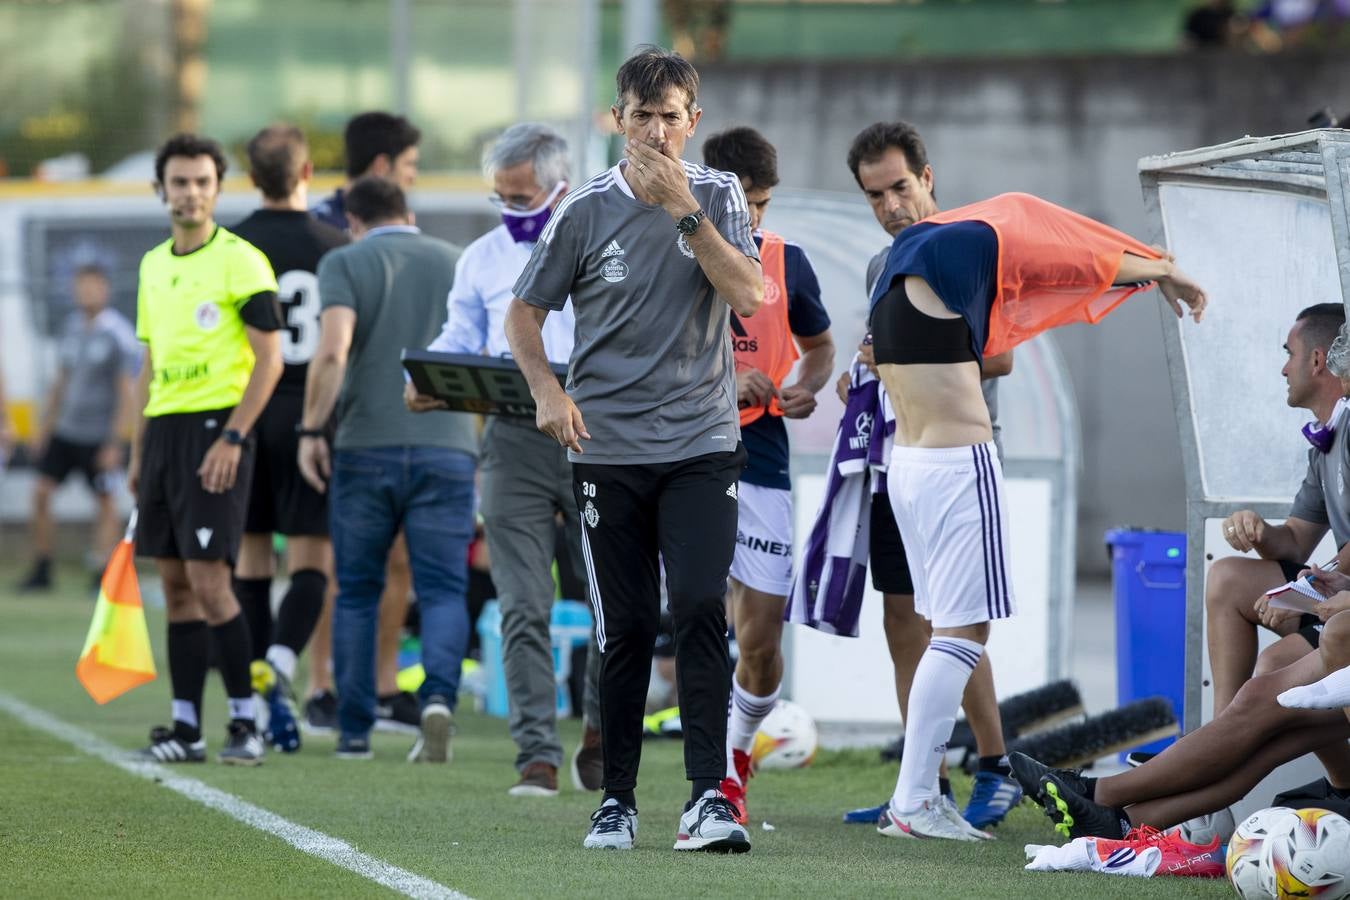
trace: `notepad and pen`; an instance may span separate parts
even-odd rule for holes
[[[1270,599],[1269,606],[1273,608],[1288,609],[1311,614],[1326,598],[1316,590],[1312,583],[1313,575],[1307,575],[1265,592],[1265,596]],[[1324,572],[1336,571],[1338,565],[1338,560],[1334,559],[1320,568]]]

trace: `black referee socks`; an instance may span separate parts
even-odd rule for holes
[[[234,577],[232,581],[232,588],[242,610],[249,629],[252,652],[255,658],[261,659],[272,642],[271,578],[242,578]]]
[[[251,658],[248,627],[242,614],[220,625],[213,626],[212,630],[220,652],[220,670],[230,701],[247,701],[247,706],[251,709],[253,693],[250,676],[250,666]],[[232,719],[244,719],[251,723],[253,716],[240,715],[235,708],[236,704],[232,703]]]
[[[289,589],[283,598],[278,612],[274,642],[288,648],[298,656],[306,645],[321,615],[328,582],[326,574],[316,569],[302,569],[292,575]],[[254,644],[254,653],[261,655],[268,647]]]
[[[200,740],[200,714],[209,662],[211,636],[207,623],[203,620],[184,622],[170,622],[167,629],[167,651],[173,700],[174,731],[177,736],[189,742]]]

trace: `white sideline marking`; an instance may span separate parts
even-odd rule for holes
[[[65,722],[0,690],[0,708],[24,724],[64,741],[79,750],[132,774],[155,782],[193,801],[222,813],[248,826],[277,837],[303,852],[336,865],[408,897],[430,900],[469,900],[467,895],[361,852],[345,841],[292,822],[274,813],[192,778],[174,773],[167,766],[133,758],[128,752],[78,727]]]

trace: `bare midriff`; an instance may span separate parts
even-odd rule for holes
[[[895,441],[902,446],[933,448],[958,447],[984,443],[992,440],[992,428],[987,407],[981,389],[981,372],[978,362],[969,361],[943,364],[877,364],[878,374],[888,393],[897,419]],[[953,319],[959,316],[949,311],[925,280],[917,276],[906,276],[905,291],[915,309],[936,319]]]

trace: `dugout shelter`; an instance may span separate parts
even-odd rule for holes
[[[1266,138],[1246,138],[1217,146],[1144,158],[1138,166],[1154,240],[1168,247],[1210,294],[1211,307],[1199,328],[1180,323],[1162,306],[1166,351],[1182,450],[1187,497],[1187,586],[1184,724],[1187,731],[1196,728],[1212,715],[1212,696],[1206,674],[1204,587],[1214,560],[1234,554],[1220,535],[1220,522],[1237,509],[1250,508],[1271,521],[1284,518],[1306,470],[1308,445],[1300,433],[1308,413],[1286,406],[1282,371],[1284,337],[1300,309],[1321,302],[1350,303],[1350,131],[1326,129]],[[1329,534],[1313,555],[1318,564],[1330,559],[1336,550]],[[1305,777],[1277,772],[1272,781],[1295,783]],[[1251,794],[1268,799],[1271,793],[1266,783]],[[1263,646],[1273,639],[1263,631]]]

